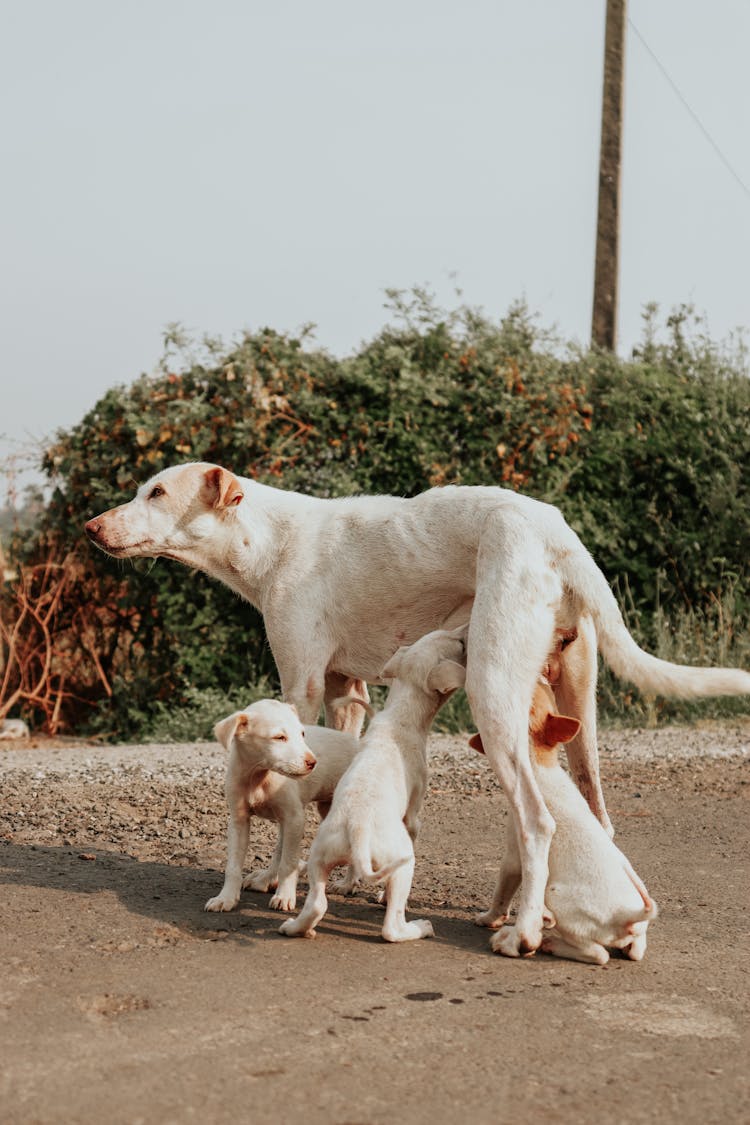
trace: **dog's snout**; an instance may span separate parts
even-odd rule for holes
[[[311,754],[307,753],[304,758],[304,764],[309,773],[315,766],[318,760]]]
[[[93,518],[86,523],[84,529],[88,537],[93,540],[97,540],[101,529],[101,525],[98,518]]]

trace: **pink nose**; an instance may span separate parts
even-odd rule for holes
[[[86,523],[84,529],[88,537],[94,540],[98,538],[101,527],[98,518],[93,518]]]
[[[309,773],[316,765],[316,758],[309,753],[305,755],[304,763]]]

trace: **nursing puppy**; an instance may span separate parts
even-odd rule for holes
[[[231,911],[238,905],[241,889],[248,888],[257,891],[277,890],[270,900],[271,909],[294,910],[301,842],[304,830],[305,806],[314,801],[323,816],[327,813],[335,786],[361,747],[360,741],[352,734],[314,726],[303,727],[293,706],[266,698],[218,722],[214,730],[215,737],[229,752],[225,786],[229,815],[227,859],[224,884],[221,892],[206,903],[206,911]],[[254,815],[279,823],[279,836],[269,867],[243,878],[243,866],[248,844],[250,818]]]
[[[326,882],[333,867],[349,862],[353,879],[386,883],[387,904],[382,934],[385,941],[400,942],[433,936],[432,924],[426,920],[406,921],[405,911],[415,865],[413,844],[419,827],[418,817],[427,784],[426,746],[429,729],[440,707],[465,680],[464,628],[453,631],[434,631],[407,648],[400,648],[381,673],[383,679],[393,679],[384,709],[372,719],[359,753],[337,786],[329,815],[321,825],[310,851],[307,871],[310,891],[299,917],[286,920],[279,929],[286,936],[313,936],[327,909]]]
[[[532,766],[545,803],[556,824],[549,855],[549,876],[545,892],[546,924],[540,949],[557,956],[604,965],[609,959],[608,948],[621,949],[629,959],[642,960],[646,947],[646,932],[649,921],[656,917],[657,907],[625,856],[614,844],[558,761],[558,746],[574,738],[580,726],[579,721],[557,713],[551,688],[542,682],[536,688],[530,718],[530,747]],[[507,839],[506,849],[491,909],[477,917],[477,924],[500,930],[491,940],[492,951],[514,956],[513,927],[505,925],[513,896],[521,882],[521,862],[515,827],[512,823]],[[475,734],[469,743],[481,751],[481,737]]]

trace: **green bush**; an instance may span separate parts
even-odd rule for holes
[[[77,427],[59,433],[43,465],[54,487],[37,532],[15,548],[27,561],[56,549],[75,550],[86,570],[91,597],[111,610],[96,644],[102,673],[113,691],[110,699],[98,686],[103,679],[82,653],[80,687],[64,705],[69,728],[97,730],[122,738],[162,733],[175,704],[187,708],[188,728],[211,700],[250,701],[253,683],[275,684],[275,671],[258,614],[217,583],[164,560],[125,568],[90,548],[81,535],[85,519],[130,497],[136,484],[167,465],[194,460],[214,461],[262,482],[325,496],[377,491],[411,495],[438,483],[497,484],[523,490],[559,505],[609,577],[626,583],[641,639],[654,648],[674,613],[701,619],[717,598],[732,592],[735,632],[748,620],[750,385],[742,353],[726,355],[691,328],[686,310],[671,318],[667,342],[657,343],[651,321],[642,347],[629,362],[566,347],[539,330],[521,305],[497,324],[467,309],[445,314],[420,290],[390,294],[394,321],[355,355],[341,361],[297,339],[265,328],[224,350],[212,343],[196,356],[173,330],[160,373],[108,391]],[[605,688],[609,710],[618,711],[623,697]],[[460,700],[450,713],[462,716]]]

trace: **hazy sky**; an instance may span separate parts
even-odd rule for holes
[[[107,387],[154,367],[167,321],[230,337],[247,326],[289,329],[314,320],[319,343],[343,355],[384,324],[383,288],[427,282],[447,302],[458,283],[467,301],[499,316],[519,296],[567,337],[588,340],[592,291],[605,0],[383,0],[365,5],[354,0],[210,0],[131,0],[126,4],[102,0],[3,0],[0,75],[2,118],[0,352],[2,383],[0,434],[39,437],[77,421]],[[695,302],[717,338],[750,321],[750,201],[687,113],[643,46],[630,32],[626,56],[620,351],[625,355],[639,335],[642,304]],[[750,185],[750,4],[743,0],[630,0],[629,15],[744,182]]]

